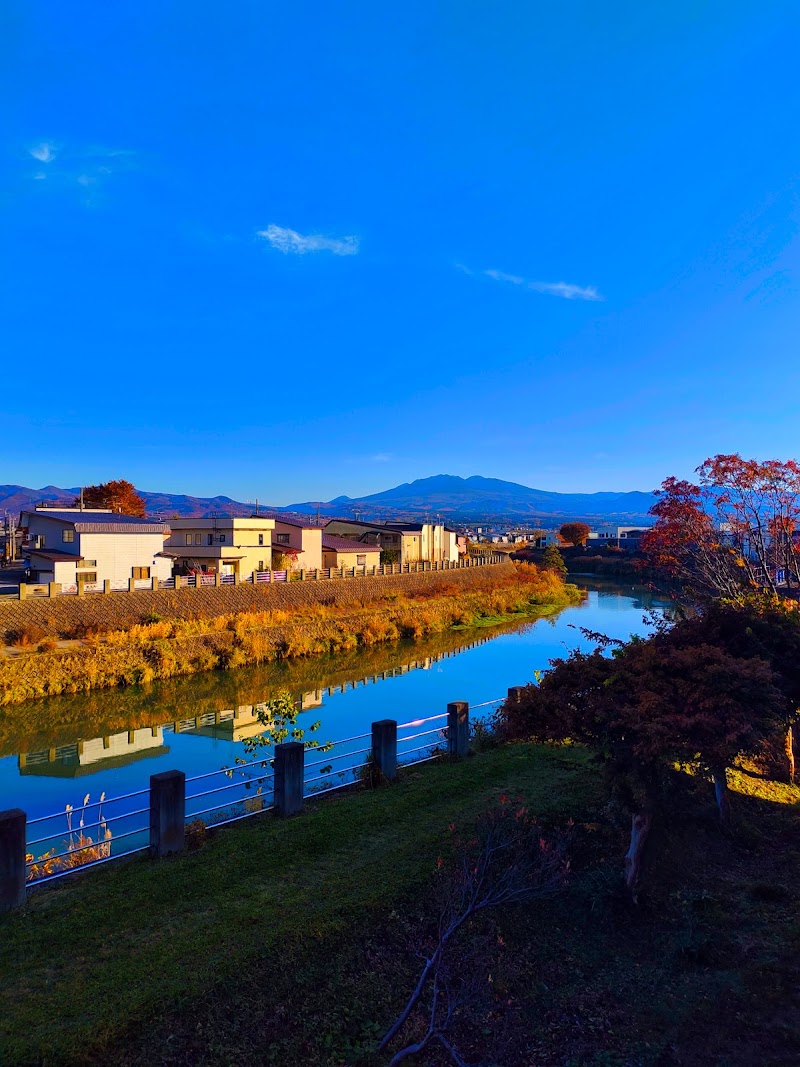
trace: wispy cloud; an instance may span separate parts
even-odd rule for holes
[[[532,291],[558,297],[569,300],[602,301],[604,298],[595,286],[581,286],[561,281],[557,282],[530,281],[520,276],[494,269],[488,269],[477,272],[496,281],[524,287]],[[456,263],[455,268],[468,275],[474,276],[476,272],[461,263]]]
[[[84,191],[84,203],[90,205],[96,203],[96,193],[110,176],[120,171],[130,170],[135,164],[136,151],[128,149],[119,149],[94,146],[86,148],[78,146],[62,145],[49,141],[43,141],[27,148],[27,154],[37,161],[38,167],[27,174],[30,179],[37,182],[47,181],[47,187],[66,190],[77,185]],[[92,197],[87,196],[91,189]]]
[[[384,463],[391,462],[394,458],[392,454],[387,452],[380,452],[375,454],[370,457],[371,461],[379,463]]]
[[[530,282],[527,287],[534,291],[561,297],[570,300],[577,299],[589,301],[600,301],[604,299],[595,286],[588,286],[584,287],[564,282],[551,283],[539,282]]]
[[[29,148],[29,153],[33,158],[43,163],[49,163],[56,157],[57,147],[55,144],[47,142],[46,141]]]
[[[320,234],[303,235],[291,229],[271,224],[266,229],[257,231],[257,236],[265,240],[274,248],[286,254],[290,253],[303,255],[310,252],[327,251],[339,256],[352,255],[357,253],[359,249],[359,240],[354,236],[346,236],[342,238],[335,238]]]

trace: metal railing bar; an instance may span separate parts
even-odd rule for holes
[[[315,766],[320,766],[333,761],[355,755],[371,751],[371,747],[366,747],[359,750],[343,753],[338,756],[332,756],[330,759],[317,761],[305,764],[305,768],[308,769]]]
[[[446,734],[448,728],[444,727],[440,727],[410,735],[404,737],[398,738],[398,744],[424,736],[428,736],[432,734]]]
[[[441,713],[441,714],[430,716],[423,718],[417,719],[398,725],[398,730],[403,728],[412,727],[424,724],[424,723],[438,719],[447,717],[447,713]]]
[[[185,819],[187,822],[213,811],[219,811],[229,806],[233,806],[256,800],[261,797],[268,797],[272,794],[268,792],[261,794],[256,794],[251,797],[238,798],[231,801],[227,801],[207,808],[197,812],[185,813]]]
[[[316,798],[331,792],[341,789],[353,786],[357,782],[343,782],[339,784],[325,789],[314,791],[309,794],[304,794],[304,798]]]
[[[186,797],[186,802],[216,793],[216,792],[228,790],[232,788],[246,788],[252,784],[259,784],[269,778],[273,778],[275,775],[271,773],[266,775],[239,781]]]
[[[149,789],[143,789],[138,791],[116,797],[106,798],[102,801],[88,803],[85,808],[94,807],[101,803],[105,805],[149,793]],[[54,818],[64,817],[66,812],[62,810],[54,813],[27,820],[27,825],[31,825]],[[73,808],[73,812],[77,810],[85,810],[83,804],[77,808]]]
[[[398,757],[402,755],[409,755],[417,752],[429,750],[434,746],[430,744],[427,745],[419,746],[413,749],[408,749],[401,753],[398,753]]]
[[[427,762],[429,762],[437,758],[436,756],[429,756],[422,759],[413,761],[408,763],[398,765],[403,768],[407,768]]]
[[[217,828],[232,823],[237,822],[255,815],[263,814],[274,809],[274,804],[256,811],[249,812],[210,824],[209,828]]]
[[[327,774],[319,775],[309,779],[304,779],[304,787],[316,781],[327,780],[331,778],[333,774],[339,775],[360,770],[365,764],[358,764],[338,771]]]
[[[244,764],[240,764],[230,768],[223,768],[188,778],[186,778],[186,783],[196,781],[219,774],[233,775],[237,771],[248,765]],[[252,767],[256,767],[260,765],[264,768],[272,757],[269,757],[262,762],[258,761],[253,764],[248,764]]]
[[[84,871],[98,865],[125,858],[148,850],[148,846],[144,845],[120,854],[106,857],[72,868],[39,878],[33,879],[27,883],[27,888],[32,888],[53,880]]]
[[[127,814],[116,816],[86,825],[79,825],[70,831],[69,827],[62,831],[58,831],[43,838],[27,842],[25,847],[29,847],[49,841],[51,841],[56,838],[81,833],[87,830],[96,828],[100,826],[105,826],[109,823],[126,819],[143,814],[149,814],[150,808],[138,810]]]
[[[505,697],[501,697],[475,704],[469,705],[470,710],[498,703],[502,703],[506,698]]]

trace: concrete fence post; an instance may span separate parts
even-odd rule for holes
[[[28,588],[26,584],[20,582],[19,589],[19,600],[22,601],[26,599],[28,594]]]
[[[256,586],[258,582],[258,577],[257,579],[258,571],[254,570],[252,573],[251,580],[253,585]]]
[[[221,587],[222,581],[221,583],[222,576],[221,572],[218,570],[214,572],[214,587]]]
[[[469,750],[469,706],[467,701],[458,701],[447,704],[447,725],[448,749],[450,757],[456,759],[465,757]]]
[[[136,579],[132,577],[128,579],[128,592],[135,592],[135,585]]]
[[[507,698],[507,704],[512,705],[521,703],[522,697],[525,691],[525,687],[523,686],[508,687]]]
[[[155,858],[182,851],[185,845],[185,773],[177,770],[158,773],[150,776],[150,833],[149,850],[151,857]]]
[[[274,754],[274,797],[275,809],[280,816],[286,817],[302,812],[304,804],[303,794],[304,774],[304,745],[299,742],[285,742],[275,746]]]
[[[0,914],[24,905],[26,896],[26,813],[19,809],[10,809],[0,812]]]
[[[48,583],[48,596],[51,598],[58,597],[61,593],[61,583],[53,582]]]
[[[159,580],[157,576],[153,576],[151,580],[152,590],[156,592],[159,588]]]
[[[85,594],[85,580],[79,577],[76,583],[77,593],[77,597],[83,597]]]
[[[394,780],[397,775],[397,721],[387,719],[372,723],[371,755],[376,771],[387,780]]]
[[[103,593],[108,595],[111,591],[111,583],[110,579],[103,579]]]
[[[182,576],[176,574],[174,578],[174,587],[177,591],[182,587],[182,583],[183,579]]]
[[[303,568],[301,568],[299,574],[300,572],[300,580],[305,582],[306,578],[306,570]]]

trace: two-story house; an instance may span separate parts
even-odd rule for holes
[[[272,518],[263,516],[244,518],[228,516],[177,518],[170,521],[171,532],[163,551],[173,560],[178,573],[206,571],[238,576],[242,578],[254,572],[272,569],[272,537],[276,522]]]
[[[171,575],[171,563],[163,554],[164,542],[170,531],[170,526],[162,520],[123,515],[107,509],[53,508],[39,506],[32,510],[23,510],[19,519],[24,535],[23,549],[29,561],[32,578],[38,582],[57,582],[68,586],[81,581],[88,583],[108,581],[119,585],[132,579],[168,579]]]

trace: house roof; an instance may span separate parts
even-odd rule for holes
[[[43,517],[73,526],[78,533],[168,533],[171,529],[165,521],[133,516],[129,516],[111,512],[90,512],[48,510],[46,511],[23,511],[22,514],[31,517]]]
[[[257,515],[252,515],[251,518],[264,518],[273,520],[284,524],[303,529],[315,529],[319,528],[316,523],[312,522],[308,519],[301,516],[292,515],[288,516],[282,513],[265,512],[261,512]]]
[[[362,542],[323,533],[322,538],[322,548],[330,551],[343,552],[356,552],[360,553],[371,552],[381,552],[379,546],[370,545]]]
[[[83,560],[84,556],[69,553],[33,549],[25,553],[30,557],[36,557],[51,562],[79,562]]]

